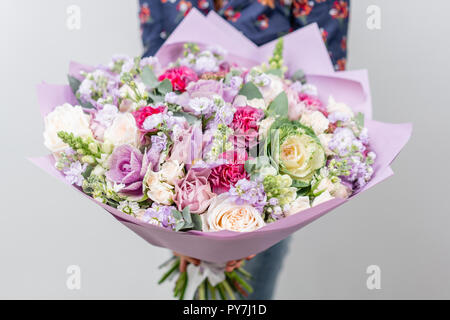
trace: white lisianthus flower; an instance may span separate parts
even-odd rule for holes
[[[253,206],[246,204],[239,205],[235,203],[229,198],[227,194],[221,194],[213,200],[207,212],[201,215],[203,226],[203,231],[207,232],[212,231],[217,231],[226,230],[238,232],[248,232],[256,230],[264,226],[265,224],[260,212]]]
[[[138,138],[138,129],[133,115],[129,113],[119,113],[114,119],[112,125],[105,130],[104,135],[104,140],[105,142],[113,144],[114,146],[118,146],[124,144],[128,144],[136,146]]]
[[[265,110],[267,106],[264,100],[264,99],[255,98],[251,99],[247,99],[246,97],[242,95],[237,95],[239,96],[236,96],[233,102],[233,107],[240,107],[249,106],[254,108],[259,109]]]
[[[93,135],[89,125],[90,123],[90,116],[83,112],[82,106],[73,106],[67,103],[57,107],[45,117],[44,143],[49,150],[54,153],[58,153],[69,147],[57,135],[59,131],[63,131],[74,134],[75,136],[86,137],[92,137]]]
[[[300,121],[302,124],[307,126],[313,129],[314,133],[317,135],[324,133],[324,131],[328,129],[329,124],[329,120],[319,111],[310,111],[308,112],[304,112],[301,116]]]
[[[336,198],[332,196],[328,191],[324,191],[324,192],[319,195],[319,196],[314,199],[312,203],[312,207],[314,207],[318,205],[333,199]]]
[[[150,167],[144,179],[144,186],[148,189],[147,194],[148,197],[159,204],[167,205],[171,205],[173,203],[174,191],[174,187],[166,182],[162,182],[161,172],[153,172]]]
[[[291,203],[290,202],[290,207],[288,211],[286,212],[285,213],[286,216],[289,216],[300,212],[307,209],[311,208],[310,201],[308,196],[299,196],[301,197],[297,197],[297,199]]]
[[[329,156],[333,155],[334,153],[328,146],[333,137],[333,134],[329,134],[324,133],[320,134],[319,133],[318,137],[324,149],[326,155]]]
[[[268,74],[267,76],[270,80],[270,82],[268,85],[260,87],[259,88],[264,99],[266,105],[268,106],[280,93],[284,91],[284,86],[281,78],[277,76],[272,74]]]
[[[171,185],[175,185],[178,181],[184,177],[184,165],[183,163],[178,161],[179,160],[168,160],[162,164],[161,170],[159,172],[163,181],[166,182]]]
[[[339,182],[332,182],[330,178],[326,177],[325,177],[320,180],[320,181],[315,191],[317,193],[325,190],[326,191],[332,196],[338,198],[347,198],[351,195],[351,190],[344,185]]]
[[[348,106],[344,103],[340,103],[336,102],[334,98],[331,96],[330,96],[328,101],[327,110],[330,114],[336,112],[349,117],[350,118],[354,117],[354,114],[350,107]]]
[[[259,127],[259,136],[260,138],[264,138],[268,136],[269,130],[275,119],[274,117],[268,117],[260,122]]]
[[[140,82],[136,82],[136,92],[130,87],[126,84],[123,85],[119,90],[119,94],[121,98],[125,99],[129,99],[135,102],[138,102],[146,93],[146,87],[144,83]],[[136,96],[139,95],[140,97]]]

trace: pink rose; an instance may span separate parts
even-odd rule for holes
[[[234,115],[233,120],[230,126],[234,131],[234,144],[240,147],[248,146],[253,147],[257,143],[256,138],[258,137],[259,127],[259,122],[264,116],[264,110],[258,109],[248,106],[242,107],[237,107]]]
[[[211,187],[208,181],[208,177],[210,174],[210,169],[190,169],[185,178],[180,181],[175,187],[175,193],[174,202],[176,203],[178,210],[182,211],[185,207],[189,207],[191,213],[195,213],[200,214],[206,211],[213,199],[216,195],[211,191]]]
[[[220,156],[221,159],[226,159],[228,164],[223,164],[213,168],[209,177],[209,180],[211,184],[213,191],[218,194],[226,192],[240,180],[250,178],[244,167],[245,161],[249,158],[245,152],[229,151]]]

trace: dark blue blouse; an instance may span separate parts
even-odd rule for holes
[[[346,65],[347,45],[347,36],[350,0],[224,0],[222,8],[217,13],[223,17],[231,24],[242,32],[257,45],[261,45],[313,22],[318,24],[336,70],[344,70]],[[214,0],[139,0],[140,6],[139,17],[141,25],[141,33],[145,51],[144,56],[153,55],[193,6],[205,14],[214,9]]]

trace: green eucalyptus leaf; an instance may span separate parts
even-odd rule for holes
[[[185,224],[186,223],[182,220],[180,221],[178,221],[175,226],[175,231],[178,231],[182,230]]]
[[[188,224],[192,224],[192,221],[189,207],[185,207],[182,212],[183,217],[184,221]]]
[[[177,220],[181,220],[183,219],[182,215],[179,211],[174,209],[173,211],[172,209],[172,214],[175,219]]]
[[[198,121],[199,119],[193,115],[182,111],[177,111],[179,112],[174,112],[173,115],[179,117],[184,117],[189,124],[190,125],[192,125]]]
[[[154,88],[158,86],[159,84],[159,82],[156,76],[151,68],[147,65],[142,69],[141,76],[142,81],[146,86],[150,88]]]
[[[355,116],[355,121],[358,127],[363,128],[364,128],[364,123],[365,119],[364,118],[364,114],[360,112]]]
[[[299,81],[303,84],[307,83],[306,82],[306,77],[303,71],[303,70],[300,69],[295,72],[294,73],[291,77],[292,81]]]
[[[288,100],[287,96],[285,92],[281,92],[270,104],[267,110],[268,115],[271,116],[275,116],[277,115],[283,117],[287,117],[288,115]]]
[[[271,69],[269,70],[265,73],[270,74],[277,76],[281,78],[283,77],[283,71],[279,69]]]
[[[171,81],[168,79],[164,79],[163,81],[158,84],[157,88],[158,92],[162,94],[164,96],[168,93],[173,91],[173,89]]]
[[[87,109],[91,109],[95,108],[92,104],[88,102],[84,102],[80,99],[78,94],[77,93],[81,84],[81,81],[74,77],[70,75],[68,75],[68,79],[69,85],[73,93],[76,97],[78,102],[82,107]]]
[[[67,75],[68,79],[69,85],[71,89],[74,94],[75,96],[81,84],[81,81],[74,77],[70,75]]]
[[[257,98],[258,99],[262,99],[263,97],[260,91],[256,85],[252,82],[247,82],[247,83],[243,85],[238,94],[244,96],[249,100]]]
[[[196,214],[191,214],[191,216],[193,224],[193,229],[201,231],[202,229],[202,220],[200,215]]]

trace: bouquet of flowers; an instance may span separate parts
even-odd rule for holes
[[[94,68],[73,63],[68,77],[69,86],[40,85],[38,93],[45,121],[44,142],[53,156],[34,159],[35,163],[62,178],[109,211],[121,222],[151,243],[203,260],[199,266],[189,265],[187,272],[178,273],[179,259],[174,257],[164,264],[168,269],[161,282],[178,274],[173,294],[179,298],[234,298],[238,295],[245,296],[252,290],[246,280],[250,275],[242,268],[225,273],[225,262],[262,251],[362,191],[391,175],[389,164],[408,140],[411,130],[410,125],[388,125],[372,121],[367,81],[354,81],[362,74],[307,73],[311,58],[298,64],[298,43],[288,36],[262,48],[256,48],[232,30],[234,37],[245,44],[240,51],[224,37],[211,37],[209,30],[199,39],[190,30],[195,26],[197,35],[220,23],[214,13],[206,18],[192,10],[155,57],[141,58],[115,56],[108,65]],[[311,57],[324,57],[323,46],[314,46],[320,34],[315,28],[295,32],[307,38],[300,45],[311,48]],[[255,49],[263,61],[253,61]]]

